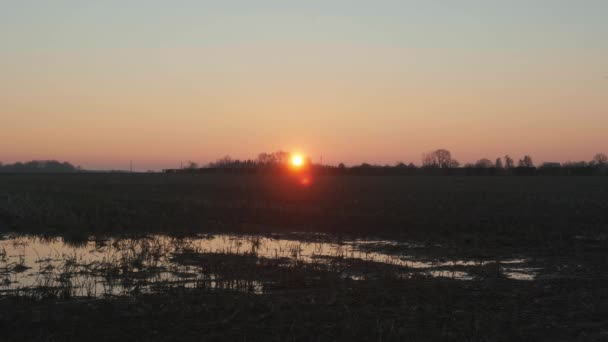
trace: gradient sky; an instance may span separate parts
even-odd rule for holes
[[[422,152],[447,147],[461,163],[510,154],[517,159],[526,152],[539,161],[590,160],[594,153],[608,151],[608,0],[429,1],[285,0],[160,1],[0,0],[0,162],[37,159],[64,159],[87,168],[127,168],[131,158],[137,170],[156,169],[179,166],[180,161],[208,162],[226,153],[236,158],[252,158],[262,151],[298,150],[329,163],[392,163],[400,161],[420,163]]]

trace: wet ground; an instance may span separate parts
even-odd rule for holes
[[[606,341],[608,337],[608,177],[322,177],[305,189],[280,176],[182,175],[80,175],[8,175],[0,180],[0,341],[420,341]]]
[[[176,287],[220,289],[231,289],[260,294],[272,287],[273,277],[264,275],[272,268],[291,268],[304,267],[333,272],[337,276],[354,280],[363,280],[381,275],[402,278],[417,276],[457,279],[464,282],[478,280],[488,276],[532,282],[542,269],[523,256],[512,256],[494,259],[445,257],[441,255],[442,246],[427,246],[399,241],[366,239],[337,240],[322,234],[292,234],[283,235],[227,235],[223,234],[177,237],[154,235],[126,238],[91,238],[72,241],[59,237],[7,234],[0,241],[0,294],[25,295],[36,297],[58,296],[65,297],[98,297],[131,295],[162,292]],[[258,272],[262,266],[267,272]]]
[[[569,242],[563,253],[548,253],[549,249],[529,255],[500,251],[493,254],[437,244],[366,238],[340,238],[334,235],[289,233],[285,234],[239,235],[232,234],[181,236],[153,235],[76,238],[7,234],[0,241],[0,330],[7,341],[272,341],[404,341],[604,341],[608,336],[608,286],[603,238],[581,235]]]

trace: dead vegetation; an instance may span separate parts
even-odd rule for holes
[[[0,327],[6,340],[104,340],[332,341],[337,340],[422,341],[594,341],[608,338],[608,272],[606,260],[608,209],[608,185],[603,177],[508,177],[325,177],[303,192],[282,180],[260,176],[181,175],[7,175],[0,178],[0,229],[21,233],[0,238]],[[309,233],[287,233],[284,227]],[[217,232],[231,233],[218,238]],[[170,231],[168,236],[153,234]]]

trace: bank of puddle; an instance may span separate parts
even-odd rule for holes
[[[538,269],[527,267],[527,259],[486,260],[435,260],[431,258],[422,258],[406,251],[415,249],[421,246],[394,241],[378,240],[348,240],[334,241],[318,235],[292,235],[288,237],[249,235],[230,235],[218,234],[180,238],[162,235],[151,235],[135,238],[88,239],[73,241],[58,237],[50,238],[32,235],[6,235],[0,241],[0,295],[12,294],[38,296],[89,297],[119,296],[166,291],[177,288],[231,289],[253,293],[263,293],[270,280],[260,279],[244,279],[215,272],[212,264],[230,257],[244,257],[254,265],[261,260],[277,260],[277,267],[299,264],[311,264],[326,265],[339,263],[341,267],[326,269],[339,271],[341,277],[356,281],[365,279],[374,275],[374,270],[388,268],[400,277],[419,276],[456,279],[463,281],[470,281],[483,276],[474,270],[495,269],[498,276],[524,281],[534,280]],[[189,255],[213,257],[192,260],[184,257]],[[398,253],[383,252],[383,246],[390,250],[400,247]]]

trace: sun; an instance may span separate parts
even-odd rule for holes
[[[291,156],[290,164],[291,162],[292,167],[297,168],[299,168],[303,166],[304,164],[304,158],[302,155],[298,154],[295,154]]]

